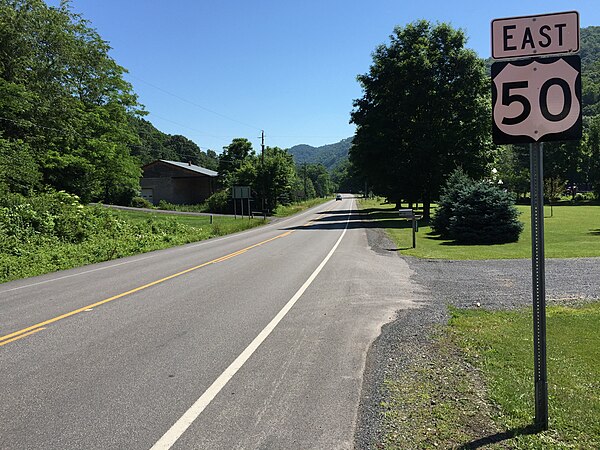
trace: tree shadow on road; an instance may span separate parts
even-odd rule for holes
[[[288,230],[292,229],[311,230],[336,229],[356,229],[360,228],[365,229],[369,228],[406,229],[411,229],[412,225],[410,220],[404,220],[398,217],[398,212],[387,209],[379,209],[372,208],[363,210],[340,210],[323,212],[317,213],[321,216],[307,225],[284,228]]]

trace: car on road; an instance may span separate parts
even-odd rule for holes
[[[341,194],[337,194],[336,197],[336,201],[340,200],[340,201],[342,200],[342,196]]]

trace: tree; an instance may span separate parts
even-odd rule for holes
[[[231,174],[241,167],[245,160],[254,156],[254,151],[251,142],[245,138],[236,138],[227,146],[223,147],[223,151],[219,158],[219,163],[218,167],[219,177],[223,185],[228,186],[231,184]]]
[[[10,141],[0,138],[0,192],[6,191],[23,194],[27,194],[39,187],[41,179],[41,173],[29,146],[20,140],[14,141]]]
[[[591,183],[597,199],[600,199],[600,115],[590,119],[584,138],[583,146],[585,150],[585,155],[588,162],[587,167],[587,178]]]
[[[108,55],[110,47],[84,19],[71,11],[70,2],[62,1],[60,7],[49,7],[41,0],[0,0],[0,116],[0,128],[3,138],[11,142],[21,142],[29,148],[42,177],[42,183],[77,194],[85,201],[96,200],[114,201],[129,196],[139,188],[140,171],[127,146],[137,140],[128,120],[139,112],[137,101],[130,85],[123,78],[125,70]]]
[[[185,162],[189,162],[211,170],[218,170],[218,155],[212,150],[202,151],[198,145],[189,139],[181,135],[169,135],[160,131],[150,122],[140,117],[130,117],[130,123],[139,139],[139,141],[130,145],[130,150],[132,155],[137,157],[142,166],[158,159],[162,159]]]
[[[431,201],[438,196],[440,187],[450,172],[460,165],[471,176],[482,176],[491,155],[489,81],[485,74],[484,63],[473,51],[464,48],[466,38],[463,32],[445,24],[432,25],[424,20],[394,29],[390,44],[378,46],[373,55],[373,62],[368,73],[357,77],[365,93],[362,98],[355,100],[351,120],[357,127],[350,155],[351,161],[368,181],[375,191],[397,202],[403,199],[413,202],[422,199],[424,206],[424,215],[428,216]]]
[[[493,166],[497,171],[497,181],[502,181],[502,187],[516,194],[518,198],[527,194],[530,190],[529,150],[527,146],[507,145],[497,146],[494,158]]]
[[[357,171],[348,159],[346,159],[336,166],[331,173],[331,177],[333,185],[333,190],[337,192],[356,192],[363,191],[365,186],[364,181]]]
[[[318,197],[324,197],[333,194],[333,187],[329,173],[323,164],[309,164],[305,163],[296,167],[297,176],[301,179],[303,188],[302,189],[303,193],[302,198],[307,199]]]
[[[257,192],[261,192],[262,187],[264,186],[265,198],[265,206],[268,211],[274,210],[279,203],[286,203],[290,202],[292,184],[296,174],[293,158],[286,150],[276,147],[266,147],[264,153],[264,164],[256,158],[258,167],[255,188]]]

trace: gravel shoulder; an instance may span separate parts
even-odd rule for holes
[[[398,253],[398,257],[404,258],[412,271],[411,280],[414,284],[411,295],[419,294],[419,308],[398,311],[396,319],[382,328],[381,334],[371,347],[368,353],[355,438],[355,449],[372,449],[383,448],[382,404],[388,401],[384,382],[390,373],[396,376],[410,373],[416,367],[423,367],[440,352],[435,352],[433,334],[438,326],[448,323],[448,305],[462,308],[479,306],[492,310],[520,308],[531,305],[531,260],[493,260],[471,261],[431,260],[404,256]],[[546,259],[546,296],[549,304],[570,303],[600,299],[600,258],[576,258],[572,259]],[[367,229],[368,240],[372,250],[378,253],[396,252],[395,246],[382,229]],[[494,432],[492,421],[481,426]]]

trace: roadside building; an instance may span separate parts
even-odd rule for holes
[[[216,182],[217,172],[189,163],[164,160],[157,160],[142,167],[143,174],[140,182],[141,186],[141,196],[153,204],[157,204],[162,200],[175,204],[197,204],[202,202],[214,193]]]

